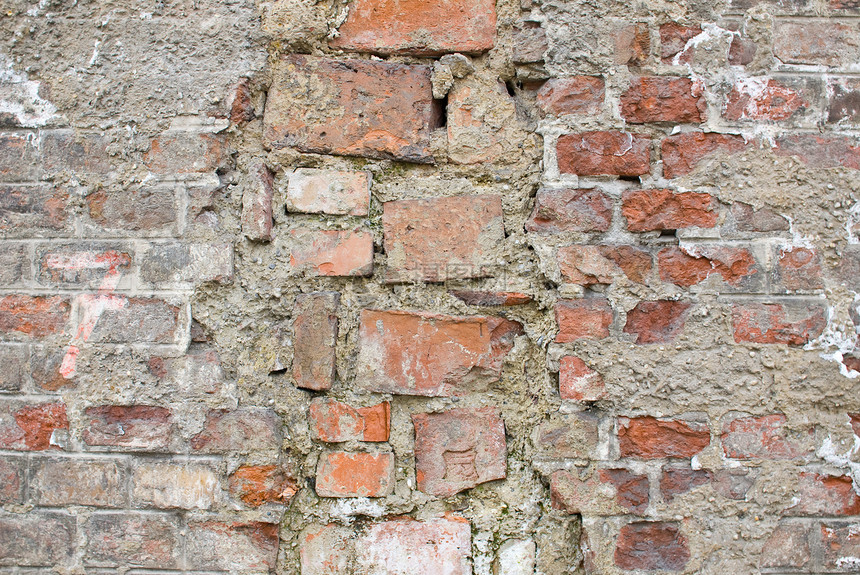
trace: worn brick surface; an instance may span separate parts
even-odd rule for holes
[[[170,410],[161,407],[144,405],[124,406],[114,406],[106,405],[87,408],[85,412],[87,423],[82,435],[85,443],[90,446],[99,446],[117,449],[136,449],[150,451],[162,451],[169,447],[173,430],[173,418]]]
[[[315,390],[326,390],[332,387],[335,376],[335,349],[338,331],[338,323],[337,314],[340,295],[335,292],[319,292],[297,296],[294,311],[293,331],[294,339],[294,356],[292,369],[293,379],[297,387]]]
[[[394,486],[394,455],[390,453],[373,453],[337,451],[321,455],[316,474],[316,492],[321,497],[382,497],[392,493]]]
[[[561,343],[566,343],[576,341],[580,339],[601,339],[609,336],[609,327],[613,320],[613,312],[607,300],[602,298],[579,300],[563,300],[556,304],[556,320],[559,329],[555,341]]]
[[[696,169],[699,164],[713,155],[730,155],[743,149],[745,145],[743,137],[713,133],[691,132],[665,138],[661,144],[661,154],[663,161],[663,172],[665,177],[672,178],[685,175]]]
[[[544,233],[608,231],[612,218],[612,203],[608,196],[596,189],[584,189],[582,190],[540,190],[537,195],[533,211],[525,226],[528,232]]]
[[[218,501],[221,495],[220,481],[213,467],[203,464],[161,461],[140,461],[133,466],[131,480],[131,491],[132,503],[139,507],[152,507],[162,509],[209,509]]]
[[[676,420],[660,419],[652,417],[640,417],[619,421],[618,432],[619,445],[622,456],[627,456],[648,459],[671,457],[685,458],[694,456],[710,444],[710,432],[706,424]]]
[[[621,95],[621,115],[627,122],[636,124],[656,122],[697,123],[703,121],[706,104],[703,96],[703,86],[686,78],[661,77],[654,76],[650,77],[638,77],[633,79],[628,90]]]
[[[280,448],[280,421],[276,413],[270,409],[262,408],[241,408],[234,410],[213,410],[208,413],[202,431],[191,439],[191,446],[194,451],[205,453],[238,452],[253,450],[272,450]]]
[[[87,538],[87,546],[84,561],[88,566],[113,567],[128,564],[143,568],[175,568],[181,565],[180,525],[178,517],[167,515],[141,514],[122,512],[90,516],[84,528]]]
[[[298,229],[290,232],[291,247],[289,259],[289,265],[292,270],[312,276],[370,276],[373,268],[373,238],[368,232],[360,230],[348,231]]]
[[[650,141],[646,136],[618,131],[593,131],[575,134],[568,134],[558,138],[558,163],[560,171],[584,176],[599,175],[640,176],[650,172]]]
[[[289,175],[286,202],[288,212],[320,213],[340,215],[367,216],[369,207],[371,175],[367,172],[351,172],[305,168],[299,168]]]
[[[321,441],[334,443],[355,440],[373,442],[387,441],[390,433],[390,404],[385,402],[372,406],[356,408],[332,399],[324,398],[315,398],[311,403],[309,410],[312,436]]]
[[[597,114],[602,110],[605,94],[605,82],[601,77],[581,76],[576,76],[569,78],[548,80],[540,89],[537,94],[538,104],[544,112],[555,115],[572,114]]]
[[[644,190],[625,192],[622,197],[622,212],[627,221],[629,231],[643,231],[699,227],[709,228],[715,225],[719,216],[718,206],[710,194],[690,193],[675,193],[665,190]]]
[[[100,507],[124,507],[127,501],[127,472],[123,463],[118,460],[87,460],[46,458],[34,462],[33,481],[32,488],[36,493],[35,499],[39,505],[54,507],[58,506],[81,505]]]

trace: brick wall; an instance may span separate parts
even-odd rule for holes
[[[0,573],[156,573],[403,574],[850,573],[860,570],[860,348],[860,139],[860,6],[854,0],[625,3],[552,0],[300,0],[40,2],[12,0],[4,10],[0,43]]]

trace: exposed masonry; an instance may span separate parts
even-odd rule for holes
[[[335,0],[104,2],[11,0],[0,27],[0,239],[0,573],[127,573],[435,574],[852,573],[860,566],[860,305],[860,67],[860,4],[853,0],[612,3],[552,0]]]

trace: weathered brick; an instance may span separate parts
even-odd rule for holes
[[[539,63],[544,61],[544,55],[548,48],[546,32],[539,21],[534,21],[526,20],[514,26],[513,33],[512,61],[516,64],[522,64]]]
[[[25,459],[23,457],[9,456],[0,456],[0,505],[13,504],[21,504],[24,500],[24,489],[26,478],[24,472]]]
[[[628,523],[621,528],[616,544],[614,561],[617,566],[626,570],[659,570],[682,571],[691,557],[687,541],[678,524],[673,522],[643,522]]]
[[[75,387],[76,383],[74,375],[66,372],[62,369],[67,351],[66,346],[60,347],[34,345],[31,350],[30,371],[31,379],[35,387],[46,392],[55,392],[67,388]]]
[[[272,173],[265,164],[260,163],[251,169],[248,183],[243,191],[241,224],[244,235],[249,239],[257,241],[271,241],[273,237],[273,210],[274,178]]]
[[[505,239],[501,197],[494,195],[479,195],[386,202],[383,207],[384,248],[387,256],[386,280],[394,282],[403,281],[444,281],[492,275],[498,256],[498,249]]]
[[[785,515],[816,516],[854,516],[860,514],[860,498],[854,490],[852,480],[849,475],[834,476],[810,472],[801,472],[795,494],[796,498],[784,512]]]
[[[694,82],[687,78],[646,76],[633,78],[628,89],[621,96],[621,115],[627,122],[637,124],[655,122],[698,123],[704,121],[706,105],[703,95],[704,86],[699,82]]]
[[[801,134],[789,135],[777,138],[774,152],[780,155],[796,157],[805,163],[819,169],[842,167],[854,169],[860,169],[860,146],[856,145],[854,138],[840,135],[816,134]]]
[[[95,460],[46,458],[32,461],[33,480],[32,488],[35,500],[39,505],[53,507],[73,505],[83,505],[99,507],[124,507],[127,502],[127,473],[121,461],[104,459]]]
[[[743,149],[746,145],[742,136],[712,133],[692,132],[667,137],[661,143],[661,153],[663,161],[663,173],[666,178],[672,178],[685,175],[695,170],[702,161],[709,157],[721,154],[733,154]]]
[[[4,242],[0,244],[0,286],[6,287],[21,283],[23,279],[28,278],[30,274],[29,265],[29,255],[27,246],[23,243]]]
[[[229,491],[233,497],[240,500],[249,507],[257,507],[269,503],[281,505],[287,505],[298,490],[296,482],[286,471],[283,467],[272,465],[257,465],[255,466],[243,466],[236,470],[229,478]]]
[[[694,54],[694,50],[692,45],[688,45],[688,42],[701,33],[702,29],[700,25],[686,25],[675,22],[669,22],[660,25],[659,31],[661,47],[661,58],[664,64],[684,64],[692,62]]]
[[[149,170],[158,174],[181,174],[210,172],[226,166],[229,160],[227,138],[222,134],[175,131],[165,133],[151,141],[149,150],[144,154],[143,161]]]
[[[109,173],[112,169],[112,163],[107,151],[109,140],[107,135],[92,133],[79,133],[69,130],[42,131],[41,138],[41,149],[43,154],[45,170],[50,173],[69,172],[78,175],[101,175]]]
[[[90,516],[84,528],[87,536],[87,544],[84,560],[88,566],[113,567],[132,566],[142,568],[167,569],[180,567],[181,549],[180,527],[178,518],[171,515],[138,514],[125,511],[120,513],[99,514]]]
[[[598,189],[565,189],[561,190],[538,190],[533,211],[525,226],[527,231],[542,234],[568,232],[603,232],[610,228],[612,216],[612,200]]]
[[[648,459],[655,459],[668,457],[689,458],[704,450],[710,443],[710,431],[707,424],[677,420],[658,419],[649,416],[634,418],[619,418],[618,427],[618,437],[621,456]]]
[[[857,522],[847,523],[823,522],[820,526],[821,546],[823,550],[822,565],[823,570],[838,572],[855,572],[860,565],[860,535]]]
[[[728,30],[735,32],[730,43],[728,57],[728,63],[731,65],[745,66],[753,62],[758,49],[755,40],[749,37],[746,32],[743,21],[728,21],[725,26]]]
[[[613,310],[606,298],[589,298],[591,299],[567,300],[561,300],[557,302],[555,309],[556,321],[560,330],[554,340],[559,343],[568,343],[583,339],[601,339],[609,336],[609,328],[613,320]]]
[[[522,305],[533,301],[533,296],[525,293],[517,292],[503,292],[487,291],[465,290],[450,290],[449,293],[469,305],[482,306],[511,306]]]
[[[802,523],[781,520],[772,532],[762,548],[759,564],[759,568],[788,569],[800,569],[808,565],[811,559],[811,551],[809,541],[810,530],[808,526]]]
[[[812,64],[828,66],[840,66],[855,62],[860,56],[860,31],[856,24],[841,23],[830,20],[799,22],[779,19],[775,22],[773,36],[774,40],[773,51],[776,58],[785,64]]]
[[[476,54],[493,48],[496,29],[496,16],[495,3],[491,0],[468,1],[464,0],[403,0],[399,2],[377,2],[370,0],[357,0],[350,8],[348,17],[338,30],[338,35],[329,42],[333,47],[356,51],[387,55],[395,54],[419,56],[436,56],[449,52]]]
[[[567,414],[558,414],[539,424],[534,430],[534,441],[540,455],[545,458],[554,459],[590,459],[594,457],[599,441],[599,428],[600,418],[597,413],[588,411],[581,411]]]
[[[0,133],[0,182],[17,182],[39,180],[42,175],[42,162],[37,135],[30,133]]]
[[[166,243],[151,243],[141,250],[139,257],[139,276],[141,281],[157,289],[170,288],[179,288],[197,285],[207,282],[215,282],[223,284],[232,282],[234,262],[232,244],[194,244],[174,242]]]
[[[362,60],[341,61],[302,55],[286,55],[275,64],[264,117],[264,144],[276,148],[291,146],[307,152],[395,159],[426,163],[434,161],[430,149],[430,131],[439,124],[438,111],[433,104],[429,67]]]
[[[254,119],[256,115],[253,103],[250,82],[249,78],[243,76],[234,86],[233,91],[229,98],[230,113],[229,114],[230,122],[234,124],[244,124]]]
[[[789,231],[790,227],[788,220],[783,216],[771,209],[766,207],[755,209],[752,205],[741,202],[734,202],[731,206],[729,213],[730,221],[729,225],[739,232],[772,232]],[[724,225],[723,228],[728,227]]]
[[[146,405],[121,406],[117,405],[104,405],[85,409],[85,417],[87,422],[82,434],[84,442],[90,446],[110,447],[114,449],[129,449],[149,451],[164,451],[170,446],[173,428],[172,414],[169,409]]]
[[[647,476],[633,473],[625,469],[599,469],[585,475],[563,471],[557,471],[552,474],[550,480],[550,496],[553,507],[569,513],[595,516],[618,515],[630,513],[641,515],[646,510],[649,500],[649,481]]]
[[[23,567],[27,566],[56,567],[65,565],[70,566],[74,556],[76,537],[75,516],[58,513],[32,512],[26,515],[0,513],[0,565]]]
[[[635,24],[624,26],[616,32],[614,42],[614,61],[618,64],[634,67],[638,67],[643,65],[649,60],[651,52],[650,45],[650,32],[647,23],[635,23]]]
[[[708,483],[712,480],[712,474],[709,470],[701,469],[693,469],[689,467],[667,467],[663,468],[659,486],[662,497],[665,503],[669,503],[676,497]]]
[[[280,419],[272,409],[247,407],[230,410],[210,410],[207,415],[203,430],[191,439],[191,446],[194,451],[206,453],[226,453],[230,452],[243,453],[257,451],[278,450],[281,445]]]
[[[818,250],[801,247],[792,246],[780,249],[772,280],[773,289],[780,289],[789,291],[802,290],[814,290],[823,288],[823,273],[820,256]]]
[[[860,124],[860,82],[855,78],[839,78],[829,80],[827,87],[828,100],[827,105],[827,121],[831,123],[850,124]]]
[[[175,186],[162,184],[117,191],[97,190],[85,197],[86,209],[94,231],[104,231],[123,234],[131,232],[137,235],[175,234],[178,226],[178,215],[176,191]]]
[[[297,229],[290,232],[290,267],[295,271],[311,276],[368,276],[372,274],[373,266],[373,239],[370,233],[359,230],[350,231]]]
[[[325,526],[311,525],[300,534],[300,565],[302,575],[335,575],[339,573],[346,573],[354,563],[355,546],[357,542],[357,535],[350,528],[334,523]]]
[[[40,237],[67,236],[72,234],[72,210],[70,206],[70,195],[65,189],[46,184],[26,185],[0,185],[0,236],[5,237]]]
[[[622,213],[627,220],[627,226],[630,231],[670,230],[693,227],[711,228],[716,225],[719,214],[719,204],[710,194],[689,192],[675,193],[667,189],[627,191],[622,194]]]
[[[605,394],[605,384],[602,375],[590,367],[582,360],[575,356],[563,356],[560,361],[559,384],[559,392],[561,399],[568,399],[576,401],[592,402],[601,399]]]
[[[557,145],[558,167],[561,172],[586,176],[597,175],[640,176],[650,172],[650,141],[647,136],[618,131],[592,131],[559,136]]]
[[[605,92],[605,83],[603,77],[583,76],[576,76],[568,78],[552,78],[543,84],[537,94],[537,104],[545,113],[554,115],[577,114],[595,115],[600,113],[603,107]]]
[[[128,279],[123,286],[121,279],[130,269],[133,258],[133,248],[128,244],[86,242],[82,243],[61,244],[51,243],[37,244],[35,249],[36,281],[43,286],[97,289],[109,285],[111,290],[128,286]],[[107,284],[107,276],[116,276],[115,282]]]
[[[825,312],[821,304],[772,304],[751,302],[734,304],[732,308],[732,320],[734,339],[737,343],[746,342],[764,344],[783,344],[799,346],[820,335],[826,324]]]
[[[505,427],[499,409],[495,407],[479,408],[458,408],[439,413],[421,413],[412,415],[415,432],[416,477],[419,490],[430,495],[448,497],[486,482],[506,478],[506,452]]]
[[[274,570],[277,561],[279,538],[279,527],[277,523],[245,522],[189,521],[186,542],[186,568],[193,569],[235,571],[241,570],[259,572]]]
[[[133,464],[132,473],[132,500],[136,507],[154,507],[162,509],[210,509],[220,501],[221,493],[219,477],[215,469],[208,465],[184,462],[177,462],[141,460]]]
[[[675,340],[683,331],[692,303],[687,301],[665,300],[639,302],[632,310],[627,313],[627,319],[623,332],[629,334],[636,334],[635,344],[667,343]]]
[[[719,276],[725,284],[722,291],[734,289],[746,291],[763,291],[764,271],[752,252],[745,248],[724,246],[694,246],[688,247],[672,246],[658,252],[658,267],[661,280],[686,288],[703,282],[712,276]]]
[[[308,168],[298,168],[289,175],[286,198],[287,212],[318,213],[341,215],[366,216],[369,210],[371,173],[364,171],[351,172]]]
[[[519,323],[496,317],[477,316],[461,317],[419,312],[362,310],[359,334],[359,353],[356,383],[359,387],[373,392],[428,396],[456,396],[486,389],[488,385],[499,380],[504,359],[513,346],[515,337],[524,333]]]
[[[293,313],[294,354],[292,370],[294,383],[297,387],[319,391],[330,389],[335,379],[336,344],[338,331],[338,320],[337,313],[341,294],[334,292],[317,292],[309,294],[301,294],[297,296]]]
[[[736,81],[723,109],[723,116],[730,120],[780,121],[789,119],[797,113],[806,109],[809,105],[800,93],[786,85],[769,78],[746,78]]]
[[[28,377],[28,370],[29,352],[26,346],[11,344],[0,344],[0,364],[3,368],[0,372],[0,392],[18,391],[22,389]]]
[[[26,404],[17,401],[3,401],[0,405],[0,449],[6,449],[20,451],[41,451],[49,449],[54,444],[55,432],[67,431],[69,427],[65,404],[59,403]]]
[[[756,479],[756,474],[747,469],[741,468],[728,469],[716,470],[713,475],[713,487],[716,492],[726,498],[736,500],[742,500],[746,499],[746,495],[755,483]]]
[[[557,259],[561,273],[566,282],[582,285],[605,284],[612,283],[623,274],[631,280],[639,283],[643,282],[651,267],[651,257],[648,252],[632,246],[590,245],[576,245],[559,248]]]
[[[179,314],[180,308],[161,299],[151,298],[108,296],[116,305],[106,307],[96,323],[89,340],[90,342],[109,343],[173,343],[179,335]]]
[[[211,349],[195,349],[191,348],[187,354],[178,358],[165,358],[153,355],[148,362],[149,372],[160,381],[170,384],[183,396],[196,398],[216,396],[225,392],[227,387],[224,374],[218,353]]]
[[[376,442],[388,441],[390,429],[390,405],[387,401],[373,406],[356,408],[329,398],[318,397],[312,400],[309,410],[311,437],[317,440],[327,442],[359,441]]]
[[[316,494],[321,497],[384,497],[394,492],[394,453],[373,453],[337,451],[321,454],[316,473]]]
[[[527,575],[532,574],[535,570],[537,549],[534,539],[508,539],[503,541],[499,548],[493,566],[493,575]]]
[[[61,333],[69,320],[71,306],[68,298],[64,296],[43,296],[7,295],[0,298],[0,334],[9,335],[21,334],[33,338],[40,338],[51,335]]]

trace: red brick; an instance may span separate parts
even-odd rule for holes
[[[648,459],[656,459],[668,457],[689,458],[704,450],[710,443],[710,432],[708,426],[702,423],[660,419],[648,416],[634,418],[620,418],[618,425],[618,437],[621,456]]]
[[[860,499],[854,490],[852,480],[849,475],[835,476],[826,475],[810,472],[801,472],[795,497],[800,500],[785,510],[783,514],[790,515],[813,516],[854,516],[860,514]]]
[[[43,296],[7,295],[0,298],[0,333],[9,335],[20,334],[26,335],[32,338],[40,338],[54,334],[61,333],[69,320],[71,306],[68,298],[63,296]]]
[[[735,342],[746,342],[764,344],[784,344],[798,346],[805,344],[822,333],[826,323],[824,308],[818,304],[801,305],[746,303],[744,304],[734,304],[732,308],[732,322]]]
[[[106,296],[116,305],[106,307],[96,323],[89,340],[90,342],[109,343],[174,343],[179,335],[179,307],[157,298],[128,298],[120,296]]]
[[[75,516],[58,513],[32,512],[25,514],[0,514],[0,565],[24,567],[48,567],[71,566],[74,556],[76,540]]]
[[[221,499],[220,479],[216,469],[212,465],[190,463],[186,461],[172,462],[165,460],[135,459],[132,468],[132,502],[134,507],[152,507],[162,509],[209,509],[216,505]]]
[[[785,85],[768,78],[746,78],[736,82],[731,92],[728,96],[722,115],[729,120],[764,120],[779,121],[788,119],[793,116],[796,112],[804,110],[808,105],[801,94]]]
[[[339,451],[321,454],[316,474],[316,494],[321,497],[384,497],[393,493],[394,485],[394,453],[366,453],[360,452],[352,453]]]
[[[0,456],[0,505],[13,504],[21,504],[24,500],[24,487],[26,479],[23,465],[25,461],[23,458],[12,456]]]
[[[601,339],[609,336],[609,328],[613,320],[613,311],[606,298],[594,298],[592,299],[568,300],[560,300],[556,305],[556,319],[559,329],[555,341],[559,343],[568,343],[583,339]]]
[[[658,266],[661,279],[681,287],[689,287],[704,281],[713,275],[719,276],[730,287],[753,289],[755,280],[765,281],[763,271],[752,253],[747,248],[718,246],[696,246],[692,248],[674,246],[665,248],[658,253]]]
[[[821,545],[823,550],[822,565],[824,570],[836,572],[855,572],[860,566],[860,535],[857,528],[857,523],[845,523],[827,522],[820,525]]]
[[[221,453],[278,450],[281,446],[280,418],[270,409],[249,407],[232,410],[210,410],[207,415],[203,430],[191,439],[191,446],[194,451],[206,453]]]
[[[756,479],[756,473],[750,473],[749,469],[738,468],[733,469],[728,469],[718,470],[714,472],[713,488],[718,494],[729,499],[738,500],[745,500],[747,493],[755,483]]]
[[[132,261],[132,247],[126,244],[85,242],[69,244],[37,244],[35,248],[36,281],[43,286],[98,289],[102,287],[107,275],[117,276],[117,283],[114,288],[120,287],[119,282],[120,278],[129,271]]]
[[[636,522],[625,525],[621,529],[616,544],[614,559],[616,566],[626,570],[659,570],[682,571],[691,557],[687,541],[678,524],[673,522]]]
[[[774,287],[786,290],[814,290],[823,288],[821,260],[818,250],[798,247],[780,250],[775,270],[773,280]]]
[[[545,113],[559,116],[569,114],[581,114],[596,115],[602,111],[605,94],[605,83],[603,77],[583,76],[574,76],[569,78],[552,78],[545,82],[537,94],[537,104]]]
[[[506,478],[506,452],[505,427],[499,409],[494,407],[452,409],[439,413],[421,413],[412,415],[415,432],[416,477],[419,490],[430,495],[448,497],[486,482]]]
[[[854,169],[860,169],[860,146],[855,145],[855,139],[846,136],[823,134],[797,134],[777,138],[775,152],[779,155],[796,157],[805,163],[819,169],[842,167]]]
[[[594,459],[599,441],[599,432],[600,416],[595,411],[579,411],[571,413],[554,415],[542,422],[534,430],[534,442],[541,458],[556,459]]]
[[[850,414],[849,412],[849,421],[853,431],[856,436],[860,437],[860,413]]]
[[[358,230],[350,231],[297,229],[290,232],[291,245],[290,254],[290,267],[294,270],[310,276],[368,276],[372,274],[373,266],[373,239],[370,233]]]
[[[839,78],[829,80],[827,87],[828,100],[827,105],[827,122],[832,123],[860,124],[860,82],[855,78]]]
[[[524,293],[516,292],[498,292],[467,290],[450,290],[449,293],[469,305],[482,306],[513,306],[526,304],[533,301],[533,296]]]
[[[229,478],[229,491],[233,497],[240,500],[248,507],[259,507],[268,503],[279,505],[287,505],[298,490],[297,484],[282,467],[273,465],[258,465],[256,466],[243,466],[236,470]]]
[[[261,572],[275,570],[277,561],[279,542],[279,527],[277,523],[245,522],[189,521],[186,543],[186,568],[202,570],[247,571]]]
[[[329,42],[331,46],[348,50],[386,55],[394,54],[420,56],[437,56],[449,52],[477,54],[493,48],[496,29],[496,16],[495,3],[491,0],[409,0],[391,1],[357,0],[350,8],[348,17],[338,30],[338,35]]]
[[[557,259],[564,282],[587,286],[597,284],[611,284],[620,270],[613,261],[603,256],[599,246],[589,245],[577,245],[560,247],[557,254]]]
[[[561,190],[540,190],[537,194],[533,211],[525,226],[527,231],[542,234],[568,232],[603,232],[608,230],[611,224],[613,208],[611,198],[596,189],[565,189]]]
[[[856,25],[824,20],[799,22],[779,20],[774,23],[773,36],[774,40],[773,51],[776,58],[784,64],[808,64],[830,66],[848,65],[856,61],[860,55],[860,31]]]
[[[501,197],[494,195],[476,195],[386,202],[383,207],[384,248],[387,256],[386,281],[442,281],[491,276],[499,254],[498,250],[505,238]]]
[[[73,232],[72,209],[70,205],[70,194],[64,189],[44,184],[28,185],[0,185],[0,232],[5,237],[37,237],[70,236]]]
[[[700,25],[687,26],[676,22],[668,22],[660,26],[661,58],[664,64],[676,64],[675,59],[678,55],[678,60],[677,64],[684,64],[692,62],[694,53],[693,49],[687,49],[687,43],[703,31]]]
[[[582,477],[577,474],[565,471],[555,471],[550,478],[550,495],[552,506],[568,513],[595,516],[619,515],[629,513],[641,515],[645,512],[649,501],[649,481],[647,476],[633,473],[625,469],[598,469],[593,474]]]
[[[41,506],[60,507],[74,505],[82,505],[100,507],[125,507],[127,503],[127,489],[128,473],[121,461],[104,459],[95,460],[46,458],[32,461],[33,481],[31,487],[36,503]]]
[[[721,154],[733,154],[743,149],[746,145],[742,136],[712,133],[692,132],[667,137],[662,141],[661,148],[663,163],[663,173],[666,178],[672,178],[685,175],[693,171],[704,159]]]
[[[439,122],[439,113],[433,105],[429,67],[362,60],[341,61],[302,55],[287,55],[275,64],[264,117],[264,144],[276,148],[291,146],[305,152],[384,158],[426,163],[434,161],[430,149],[430,132]]]
[[[789,231],[790,227],[788,220],[768,207],[763,207],[755,210],[752,205],[740,202],[735,202],[731,205],[730,214],[736,230],[742,232],[770,232]]]
[[[687,78],[647,76],[633,78],[628,89],[621,96],[621,115],[628,123],[670,122],[683,123],[689,122],[696,123],[704,121],[705,117],[706,103],[703,97],[703,85]]]
[[[185,132],[168,132],[151,141],[150,149],[144,156],[143,160],[148,169],[157,174],[172,174],[199,173],[210,172],[226,166],[229,160],[228,155],[228,144],[225,136],[221,134]]]
[[[87,565],[105,567],[124,567],[130,565],[142,568],[167,569],[180,567],[181,554],[180,525],[177,517],[169,515],[140,514],[126,511],[119,513],[91,515],[85,525],[87,544],[84,560]]]
[[[629,231],[671,230],[692,227],[712,228],[716,225],[719,214],[719,204],[710,194],[689,192],[675,193],[667,189],[627,191],[622,194],[622,213],[627,220]]]
[[[309,294],[301,294],[297,296],[293,312],[294,355],[292,368],[293,380],[297,387],[319,391],[330,389],[335,379],[336,344],[338,331],[338,319],[337,314],[341,295],[336,292],[316,292]]]
[[[524,333],[519,323],[496,317],[479,316],[461,317],[419,312],[362,310],[359,334],[359,348],[357,386],[372,392],[427,396],[456,396],[486,389],[488,385],[499,380],[504,359],[513,346],[515,337]]]
[[[39,180],[42,176],[41,159],[38,138],[34,133],[0,133],[0,182],[18,182],[34,180]]]
[[[261,163],[251,169],[251,182],[245,187],[242,198],[242,213],[241,220],[243,233],[248,239],[256,241],[271,241],[273,237],[273,207],[274,181],[272,173],[265,164]]]
[[[100,175],[109,173],[113,168],[107,150],[110,139],[107,135],[91,133],[81,133],[69,130],[42,131],[41,138],[41,146],[44,159],[44,166],[47,172],[51,173],[66,172],[78,175]]]
[[[67,431],[69,427],[65,404],[57,403],[47,403],[31,405],[22,404],[18,402],[4,402],[0,407],[0,449],[6,449],[20,451],[43,451],[51,448],[54,431]]]
[[[120,191],[97,190],[85,197],[87,214],[97,231],[108,231],[121,233],[137,232],[143,235],[160,234],[175,235],[178,223],[176,188],[168,184],[134,189],[124,189]]]
[[[144,405],[120,406],[104,405],[85,409],[85,417],[87,422],[82,435],[84,441],[87,445],[150,451],[164,451],[170,446],[173,427],[172,415],[170,410],[160,407]]]
[[[614,43],[615,53],[614,61],[618,64],[634,67],[638,67],[643,65],[649,60],[650,54],[650,32],[646,23],[638,23],[631,25],[622,27],[616,34]]]
[[[586,176],[597,175],[640,176],[650,172],[650,141],[647,136],[618,131],[592,131],[560,136],[557,145],[558,165],[561,172]]]
[[[621,507],[631,513],[640,515],[644,513],[649,503],[649,481],[647,476],[634,473],[626,469],[599,469],[598,474],[602,482],[611,484],[615,487],[617,500]]]
[[[759,562],[759,568],[790,569],[800,569],[809,564],[811,557],[809,541],[809,529],[805,524],[780,521],[763,546]]]
[[[644,344],[667,343],[673,341],[683,332],[684,326],[692,304],[686,301],[664,300],[640,302],[631,310],[627,314],[627,319],[623,332],[629,334],[636,334],[635,344]]]
[[[749,38],[746,34],[741,21],[737,21],[737,25],[733,23],[726,25],[726,28],[737,33],[732,36],[729,49],[728,62],[731,65],[736,65],[745,66],[753,62],[757,51],[758,47],[753,39]]]
[[[565,356],[560,359],[559,390],[561,399],[568,399],[576,401],[593,402],[603,398],[605,394],[605,384],[602,375],[590,367],[577,356]]]
[[[785,416],[779,414],[767,415],[768,416],[738,418],[724,424],[721,438],[724,454],[728,457],[738,459],[766,459],[773,460],[802,458],[805,450],[797,442],[786,439],[785,422]]]
[[[384,402],[373,406],[356,408],[329,398],[314,398],[311,403],[309,411],[311,435],[316,440],[327,442],[359,441],[376,442],[383,442],[388,441],[390,429],[390,403]]]
[[[305,168],[299,168],[289,174],[286,199],[287,212],[318,213],[341,215],[366,216],[369,210],[371,173],[363,171],[353,172]]]
[[[669,503],[676,497],[708,483],[712,480],[712,473],[707,470],[695,470],[688,467],[663,467],[662,474],[660,480],[660,491],[664,502]]]

